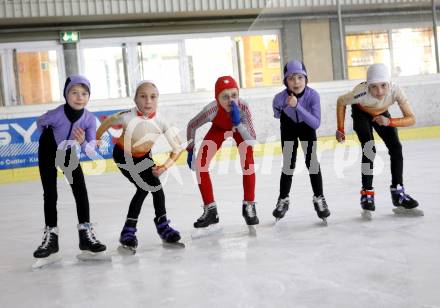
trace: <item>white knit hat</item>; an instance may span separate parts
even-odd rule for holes
[[[390,74],[387,66],[382,63],[377,63],[370,66],[367,71],[367,84],[369,85],[375,83],[377,83],[390,82]]]

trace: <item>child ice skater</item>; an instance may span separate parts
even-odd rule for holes
[[[63,95],[67,103],[45,113],[37,119],[37,126],[41,133],[38,152],[40,178],[42,183],[44,195],[44,203],[45,229],[42,243],[34,253],[34,257],[38,259],[48,258],[57,259],[58,254],[57,199],[57,166],[61,168],[69,182],[75,199],[78,219],[79,245],[80,250],[94,254],[106,251],[106,246],[96,239],[92,225],[90,224],[89,203],[86,186],[76,147],[78,143],[83,151],[90,145],[93,150],[96,133],[96,117],[86,109],[90,96],[90,83],[85,77],[78,75],[72,75],[66,79]]]
[[[382,139],[388,149],[391,163],[391,181],[390,192],[395,212],[406,213],[418,206],[418,202],[406,193],[403,184],[403,163],[402,146],[399,140],[397,127],[403,127],[415,124],[415,117],[407,97],[397,84],[391,82],[388,68],[382,63],[372,64],[367,70],[367,81],[359,84],[351,91],[337,98],[337,125],[336,138],[338,142],[343,142],[345,138],[344,128],[346,105],[352,105],[353,128],[357,135],[363,149],[362,158],[362,185],[360,203],[366,217],[371,219],[371,212],[375,210],[373,180],[373,164],[376,151],[374,144],[373,128]],[[403,115],[401,118],[392,118],[388,110],[396,101]],[[421,214],[423,212],[413,210],[414,213]]]
[[[308,169],[313,192],[313,204],[319,218],[325,220],[330,214],[323,192],[323,186],[320,165],[317,158],[317,141],[316,130],[320,125],[320,98],[318,93],[307,85],[308,81],[307,71],[303,63],[296,60],[287,63],[284,68],[284,77],[283,81],[286,89],[275,95],[273,102],[274,117],[280,120],[281,139],[281,143],[283,154],[283,164],[280,182],[280,189],[278,199],[273,215],[277,220],[283,218],[289,208],[290,201],[289,196],[291,188],[293,173],[296,165],[297,151],[300,140],[305,157],[305,162]]]
[[[256,137],[252,123],[251,114],[247,104],[243,101],[239,99],[239,90],[236,81],[230,76],[225,76],[218,78],[215,84],[215,100],[207,105],[193,118],[189,122],[187,126],[187,139],[189,143],[187,147],[188,154],[187,161],[190,168],[196,170],[199,188],[202,196],[204,206],[203,207],[204,211],[202,215],[194,224],[194,228],[203,228],[219,222],[217,207],[214,197],[212,185],[209,172],[209,167],[211,160],[221,146],[224,140],[229,136],[233,137],[238,147],[243,174],[243,185],[244,195],[242,205],[242,213],[247,225],[255,225],[259,223],[254,200],[255,188],[255,177],[252,145]],[[207,122],[213,123],[202,142],[194,166],[193,159],[193,153],[195,152],[194,143],[196,130]]]
[[[138,245],[138,241],[136,235],[138,218],[144,201],[150,191],[152,194],[155,213],[154,223],[161,239],[166,243],[177,243],[181,238],[179,232],[171,227],[166,215],[165,196],[159,177],[164,172],[173,165],[180,155],[182,151],[181,143],[176,130],[156,114],[159,95],[156,85],[149,81],[141,81],[137,87],[134,100],[136,106],[131,109],[114,114],[105,120],[98,129],[96,139],[100,140],[103,133],[114,125],[122,125],[123,130],[121,135],[117,140],[113,150],[113,158],[122,174],[135,185],[136,191],[130,203],[128,213],[119,240],[122,247],[135,251]],[[165,136],[172,149],[169,157],[163,165],[157,166],[152,159],[151,149],[161,135]]]

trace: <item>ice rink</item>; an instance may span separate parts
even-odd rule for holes
[[[389,190],[390,178],[388,154],[380,144],[377,156],[378,173],[374,181],[377,209],[371,222],[360,219],[359,195],[360,187],[360,153],[341,173],[335,165],[335,150],[325,150],[320,158],[324,181],[324,192],[331,211],[327,227],[322,225],[313,210],[311,186],[300,153],[291,193],[291,207],[285,218],[275,225],[272,213],[278,194],[281,156],[256,157],[257,171],[256,201],[260,224],[257,228],[257,236],[250,236],[241,214],[242,187],[241,176],[236,170],[236,161],[217,162],[211,172],[223,233],[192,240],[193,222],[202,214],[200,193],[188,168],[181,165],[163,178],[168,214],[173,226],[181,232],[186,249],[172,249],[163,247],[154,228],[152,198],[148,195],[138,225],[139,252],[133,256],[120,256],[116,250],[119,236],[134,188],[119,172],[86,177],[91,205],[91,219],[95,222],[98,239],[106,244],[112,256],[112,262],[82,262],[77,260],[78,249],[77,220],[73,197],[64,179],[59,178],[59,216],[61,263],[32,272],[33,252],[41,242],[43,221],[42,190],[40,181],[0,186],[2,200],[0,208],[0,238],[2,245],[0,269],[0,307],[311,307],[387,307],[430,307],[440,307],[440,238],[440,165],[439,161],[440,139],[403,141],[405,186],[408,193],[420,202],[425,217],[400,217],[393,214]]]

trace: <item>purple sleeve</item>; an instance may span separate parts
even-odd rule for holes
[[[92,141],[96,140],[96,120],[95,116],[91,113],[88,114],[87,122],[87,126],[85,129],[85,143],[84,141],[81,145],[82,150],[85,151],[85,149],[88,143],[89,143]]]
[[[278,119],[280,118],[281,112],[283,109],[284,102],[281,94],[282,92],[274,96],[273,103],[272,102],[273,107],[274,117]]]
[[[37,118],[37,127],[40,132],[42,132],[44,129],[45,128],[51,124],[51,114],[53,111],[51,110],[49,111]]]
[[[298,113],[302,116],[304,122],[312,128],[315,129],[319,128],[320,124],[321,115],[320,106],[320,98],[318,93],[314,91],[311,93],[310,102],[310,111],[306,109],[299,103],[298,104],[296,108]]]

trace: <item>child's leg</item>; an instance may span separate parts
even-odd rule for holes
[[[211,127],[204,139],[202,143],[199,151],[197,157],[197,165],[196,169],[199,189],[201,193],[204,205],[207,205],[214,202],[214,198],[212,184],[209,173],[209,166],[212,159],[218,150],[225,139],[224,135],[225,131],[221,130]]]
[[[299,124],[295,123],[282,112],[280,120],[281,120],[281,142],[283,158],[283,164],[282,171],[280,179],[280,190],[279,199],[284,199],[288,197],[291,189],[292,179],[296,163],[298,143],[298,136],[297,134],[298,130],[297,128]]]
[[[323,195],[323,191],[322,176],[319,163],[317,157],[317,139],[315,130],[303,122],[299,131],[300,132],[299,137],[304,154],[306,166],[308,170],[314,196],[318,197]]]
[[[149,192],[141,188],[132,177],[129,171],[125,169],[118,167],[122,174],[131,182],[136,186],[136,191],[130,203],[130,204],[127,216],[126,225],[129,225],[131,227],[136,227],[137,222],[143,203],[145,199]],[[114,161],[118,164],[124,164],[126,163],[124,155],[124,151],[115,145],[113,152],[113,157]],[[133,158],[135,164],[143,159],[139,159]],[[151,172],[151,168],[146,169]],[[141,174],[146,171],[145,169]]]
[[[391,169],[392,181],[392,186],[395,187],[400,184],[403,185],[403,161],[402,146],[399,139],[398,134],[397,128],[388,126],[380,126],[375,123],[374,122],[373,126],[377,133],[383,140],[388,149],[391,164],[390,165]]]
[[[240,159],[243,175],[243,188],[244,194],[243,201],[254,201],[255,197],[255,185],[256,179],[255,175],[254,166],[253,150],[252,146],[246,144],[240,134],[236,132],[233,136],[237,144],[240,157]]]
[[[45,223],[47,227],[57,227],[57,170],[55,164],[56,152],[57,146],[53,134],[52,129],[49,128],[44,130],[39,140],[39,147],[38,151],[39,167],[40,176],[43,188]]]
[[[374,139],[372,129],[372,117],[355,106],[352,106],[353,127],[356,133],[361,144],[362,150],[362,164],[361,168],[362,172],[362,187],[367,190],[373,190],[373,173],[374,161],[376,150],[374,143]]]
[[[90,222],[90,214],[88,194],[86,186],[83,172],[80,164],[72,171],[72,182],[70,185],[75,199],[79,224],[87,223]],[[71,148],[66,151],[66,157],[70,157]],[[76,154],[75,150],[73,155],[77,155]]]

